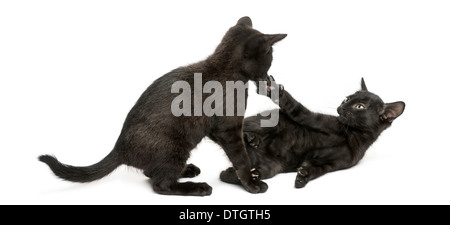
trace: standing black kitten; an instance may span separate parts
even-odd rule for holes
[[[286,37],[285,34],[266,35],[252,28],[252,21],[247,17],[243,17],[232,27],[227,32],[213,54],[203,61],[173,70],[158,79],[148,87],[128,114],[119,137],[113,150],[101,161],[93,165],[85,167],[76,167],[60,163],[56,158],[48,155],[39,156],[39,160],[49,165],[53,172],[58,176],[63,179],[75,182],[90,182],[101,178],[110,173],[121,164],[132,166],[143,170],[144,174],[151,178],[153,187],[156,192],[161,194],[190,195],[202,196],[211,194],[212,189],[207,183],[195,183],[191,182],[179,183],[178,179],[182,177],[194,177],[200,173],[200,169],[191,164],[185,165],[191,150],[206,136],[210,138],[223,148],[233,165],[245,189],[252,193],[261,193],[267,191],[267,185],[263,182],[253,179],[249,159],[245,149],[242,131],[243,117],[238,115],[216,116],[206,116],[203,112],[186,115],[174,115],[171,109],[171,104],[178,94],[172,93],[171,88],[175,82],[181,81],[194,87],[194,73],[202,73],[202,86],[209,81],[219,82],[224,88],[227,81],[241,81],[245,83],[251,80],[264,80],[271,65],[272,59],[272,45]],[[195,108],[194,104],[196,96],[192,90],[191,101],[182,102],[190,109]],[[212,94],[202,93],[202,103]],[[245,89],[245,99],[238,99],[246,102],[247,94]],[[223,102],[226,102],[225,93],[223,93]],[[236,109],[236,96],[233,103]]]
[[[311,112],[296,100],[270,77],[268,82],[273,82],[267,89],[279,88],[280,93],[279,104],[281,111],[278,125],[274,127],[260,127],[259,122],[263,117],[259,115],[244,119],[244,136],[246,143],[246,148],[253,167],[258,170],[262,179],[270,178],[279,173],[288,172],[297,172],[295,187],[300,188],[304,187],[309,181],[329,172],[349,168],[358,163],[364,155],[366,151],[376,140],[383,130],[389,127],[394,120],[403,113],[405,106],[403,102],[385,103],[376,95],[368,91],[363,78],[361,82],[361,90],[347,97],[338,108],[339,117]],[[240,184],[232,167],[221,173],[221,180],[230,183]]]

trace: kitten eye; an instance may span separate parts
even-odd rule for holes
[[[345,99],[344,99],[343,103],[348,103],[350,100],[350,98],[348,97]]]
[[[356,104],[354,107],[354,108],[359,109],[364,109],[367,107],[365,105],[361,104]]]

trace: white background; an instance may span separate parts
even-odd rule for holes
[[[450,73],[450,3],[446,1],[388,1],[92,1],[0,1],[0,179],[0,204],[450,204],[450,172],[448,80]],[[336,109],[345,96],[359,89],[360,78],[364,77],[369,90],[379,95],[385,102],[402,101],[406,102],[406,110],[369,150],[363,160],[356,166],[348,170],[331,173],[311,182],[303,189],[294,189],[295,174],[282,174],[266,181],[269,186],[267,193],[254,195],[247,193],[241,187],[220,182],[218,174],[230,164],[223,151],[209,140],[205,140],[192,153],[190,160],[202,169],[201,176],[189,180],[207,182],[213,187],[213,195],[206,197],[165,196],[154,193],[146,177],[138,170],[122,166],[102,180],[87,184],[80,184],[63,181],[55,177],[46,165],[36,159],[41,154],[53,154],[64,163],[80,166],[90,165],[102,159],[113,147],[126,115],[140,95],[155,79],[175,68],[202,60],[212,53],[226,31],[242,16],[251,16],[254,28],[266,33],[287,33],[288,37],[274,47],[274,61],[270,72],[298,100],[314,111],[336,115]],[[274,106],[270,100],[251,92],[248,109],[249,115]]]

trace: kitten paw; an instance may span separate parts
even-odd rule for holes
[[[248,184],[249,185],[244,185],[244,188],[249,192],[254,194],[259,193],[263,193],[267,191],[268,187],[268,186],[265,182],[259,181],[253,181]]]
[[[229,168],[221,172],[220,176],[220,180],[222,180],[224,182],[234,184],[241,184],[241,183],[238,177],[234,168],[233,167],[229,167]]]
[[[302,166],[303,167],[299,167],[297,171],[298,175],[302,176],[306,176],[305,177],[309,175],[307,174],[309,174],[307,170]]]
[[[194,195],[203,196],[208,196],[212,194],[212,187],[210,186],[206,183],[199,183],[199,184],[196,191],[195,190]]]
[[[174,195],[197,196],[206,196],[211,195],[212,191],[212,187],[210,186],[206,183],[196,183],[192,182],[178,183],[179,182],[172,183],[164,182],[164,181],[160,183],[153,183],[153,188],[156,193],[167,195]]]
[[[265,93],[260,93],[260,89],[259,84],[255,85],[257,86],[257,93],[260,94],[264,95],[264,94],[268,97],[271,97],[274,90],[278,90],[279,96],[280,97],[283,95],[284,91],[284,86],[276,83],[274,77],[271,75],[270,75],[264,80],[266,81],[266,85],[265,87],[266,91]]]
[[[283,95],[284,91],[284,86],[281,84],[277,84],[275,81],[274,77],[271,74],[267,79],[267,96],[270,97],[272,96],[272,92],[277,89],[280,97]]]
[[[252,168],[251,171],[251,176],[254,181],[260,181],[261,179],[260,173],[256,168]]]
[[[183,178],[191,178],[196,176],[200,174],[201,170],[196,166],[193,164],[187,164],[185,168],[182,175]]]
[[[261,181],[261,175],[259,171],[255,168],[253,168],[252,170],[251,168],[250,174],[245,174],[245,178],[241,179],[241,183],[243,186],[248,192],[256,194],[257,193],[263,193],[267,191],[268,187],[269,186],[265,183]]]
[[[259,135],[252,133],[248,132],[244,132],[244,140],[253,148],[257,150],[261,142]]]
[[[309,180],[308,176],[308,172],[304,167],[300,167],[297,171],[297,176],[295,182],[295,187],[298,188],[302,188],[307,184]]]

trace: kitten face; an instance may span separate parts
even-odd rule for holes
[[[384,103],[380,97],[368,91],[363,78],[361,80],[361,90],[352,95],[347,97],[338,108],[337,110],[339,114],[338,121],[347,126],[363,130],[377,130],[381,131],[391,125],[394,120],[403,113],[405,106],[405,102]]]
[[[338,108],[339,117],[339,121],[345,125],[356,128],[363,129],[369,128],[373,128],[379,125],[380,115],[383,111],[384,102],[376,95],[372,93],[365,91],[359,91],[354,94],[346,98]]]
[[[252,80],[264,80],[268,75],[268,71],[271,65],[273,58],[272,54],[273,50],[272,45],[286,37],[286,35],[280,34],[274,35],[270,35],[260,34],[252,37],[245,45],[243,57],[242,71]]]
[[[268,71],[271,65],[273,57],[272,56],[272,46],[277,42],[283,39],[288,35],[284,34],[275,34],[271,35],[265,34],[253,29],[251,19],[247,17],[244,17],[239,20],[235,26],[231,27],[225,35],[221,43],[215,51],[225,54],[236,68],[250,80],[265,80]]]

